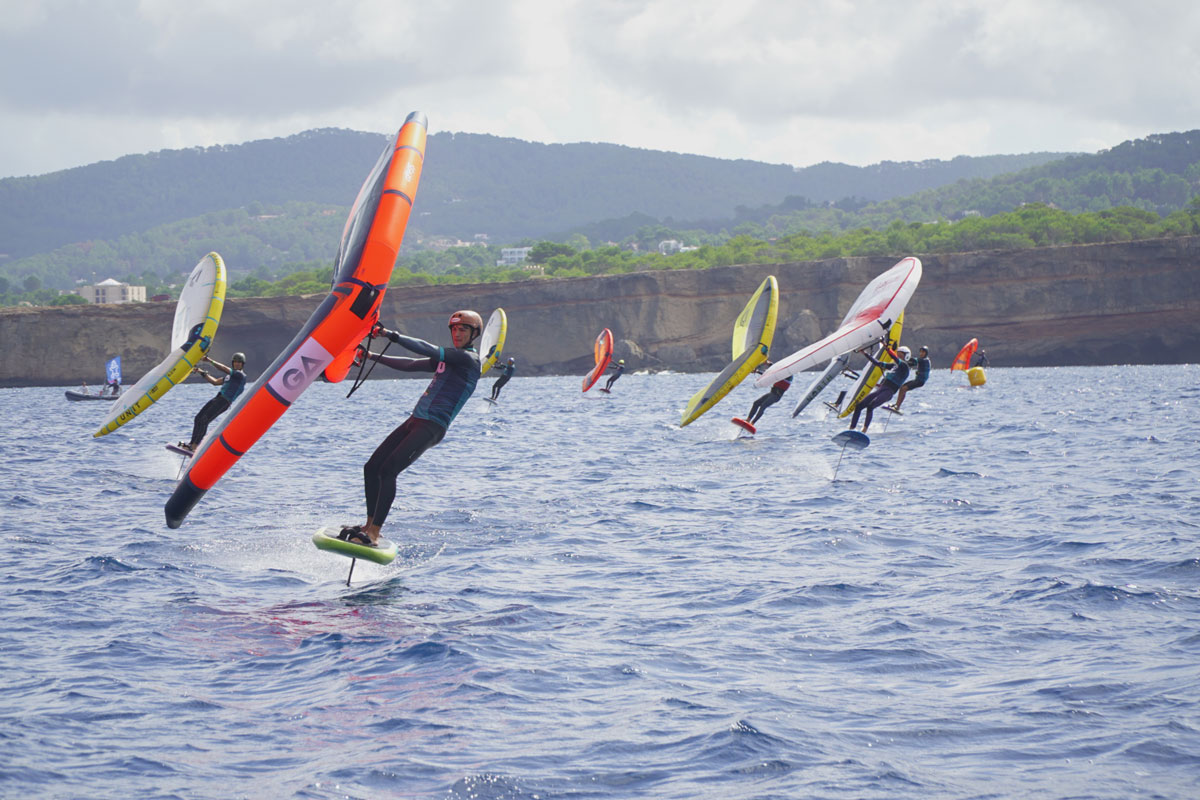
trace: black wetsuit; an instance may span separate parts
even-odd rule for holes
[[[899,358],[891,364],[877,360],[867,354],[868,359],[876,366],[887,371],[874,389],[856,405],[850,428],[855,430],[860,415],[863,410],[867,412],[864,422],[863,433],[867,430],[871,423],[874,409],[885,404],[905,382],[910,372],[909,366],[903,359]]]
[[[747,421],[753,424],[759,419],[768,407],[779,401],[790,386],[793,378],[789,376],[773,384],[768,393],[756,399],[752,405]]]
[[[611,390],[612,386],[621,375],[625,369],[624,365],[617,364],[613,366],[610,362],[609,368],[616,370],[614,374],[610,376],[604,388],[606,390]]]
[[[923,386],[926,382],[931,372],[931,363],[928,357],[916,359],[916,377],[904,384],[904,389],[911,390]]]
[[[194,450],[202,441],[209,425],[215,418],[229,409],[232,403],[241,393],[245,387],[246,376],[242,370],[232,369],[226,378],[217,395],[202,407],[194,419],[194,425],[190,443]]]
[[[387,333],[390,340],[423,357],[419,358],[371,356],[381,363],[400,371],[433,372],[435,376],[421,396],[411,416],[386,437],[363,466],[367,517],[376,525],[383,525],[395,498],[398,475],[428,449],[442,440],[448,427],[475,389],[480,373],[480,358],[473,346],[462,348],[443,348],[422,340],[395,333]]]
[[[989,360],[986,354],[986,352],[981,350],[976,354],[975,359],[975,367],[988,366],[989,364]]]
[[[491,389],[491,399],[497,399],[500,390],[511,378],[515,370],[515,364],[505,364],[500,367],[502,373]]]

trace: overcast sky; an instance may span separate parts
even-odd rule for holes
[[[805,166],[827,160],[856,164],[1037,151],[1095,151],[1150,134],[1200,128],[1200,2],[1185,0],[491,0],[0,0],[0,177],[36,174],[159,149],[237,143],[329,126],[390,134],[414,108],[427,112],[432,130],[486,133],[541,142],[601,141],[662,150]]]

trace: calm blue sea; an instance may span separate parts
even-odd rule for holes
[[[1,389],[0,570],[0,797],[16,798],[1198,798],[1200,780],[1200,365],[1176,367],[992,369],[982,389],[943,369],[906,401],[904,417],[877,414],[869,449],[841,454],[828,438],[844,427],[821,410],[789,417],[808,375],[763,418],[756,439],[735,439],[729,416],[744,414],[760,391],[746,383],[688,429],[677,426],[684,403],[711,375],[625,375],[609,396],[579,393],[580,378],[513,379],[495,407],[483,401],[491,375],[439,445],[407,471],[388,531],[402,546],[391,567],[359,563],[347,588],[348,560],[312,548],[315,528],[362,519],[361,463],[412,407],[424,381],[372,381],[347,401],[345,385],[315,385],[173,532],[161,512],[181,465],[162,445],[183,438],[212,387],[184,385],[119,432],[93,441],[104,405],[66,402],[62,389]]]

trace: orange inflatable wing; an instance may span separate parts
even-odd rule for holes
[[[609,328],[605,328],[598,336],[594,344],[594,350],[595,366],[583,380],[582,391],[586,392],[595,384],[607,368],[611,360],[613,349],[613,336]]]
[[[951,371],[958,370],[967,370],[970,366],[970,361],[974,354],[978,346],[978,342],[976,338],[972,338],[963,347],[957,355],[951,367]]]
[[[362,331],[360,336],[355,340],[353,344],[336,357],[324,371],[324,376],[327,381],[333,383],[338,383],[345,379],[349,371],[354,364],[356,355],[359,348],[359,344],[370,332],[371,328],[369,327]]]
[[[313,381],[336,362],[339,369],[345,352],[352,360],[354,348],[378,320],[378,312],[400,248],[421,175],[428,123],[423,113],[413,111],[379,159],[359,192],[343,233],[332,289],[290,344],[246,391],[215,430],[202,443],[164,507],[168,527],[177,529],[197,502],[254,443],[272,426]]]

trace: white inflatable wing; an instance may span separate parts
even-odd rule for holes
[[[887,333],[894,319],[903,311],[918,285],[922,274],[921,260],[909,256],[875,278],[867,285],[851,307],[839,328],[824,338],[778,361],[756,380],[756,386],[767,387],[775,382],[848,352],[864,347]]]

